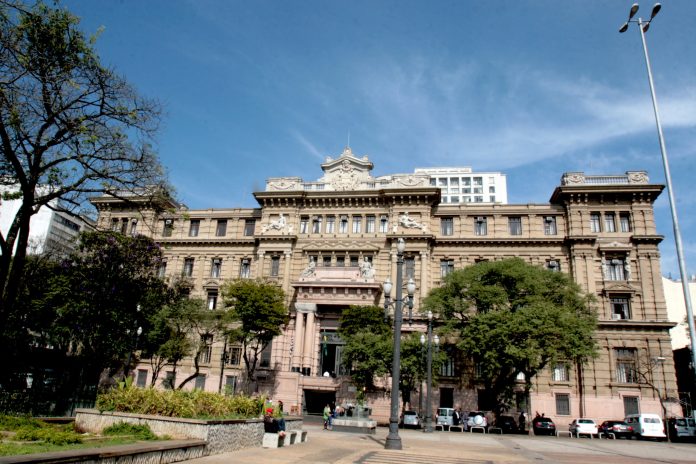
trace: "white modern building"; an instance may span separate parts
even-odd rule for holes
[[[674,280],[663,276],[662,279],[668,316],[669,321],[678,324],[670,330],[672,349],[676,350],[691,346],[688,325],[686,321],[686,309],[682,284],[681,280]],[[696,276],[691,276],[688,284],[692,302],[696,300]]]
[[[464,203],[490,203],[507,204],[507,192],[506,175],[499,172],[473,172],[470,167],[438,167],[436,168],[415,168],[415,174],[426,175],[430,176],[430,185],[441,188],[441,203],[459,204]]]

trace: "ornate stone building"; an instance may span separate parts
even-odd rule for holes
[[[264,191],[254,193],[259,208],[190,210],[172,203],[169,209],[127,209],[123,202],[110,198],[95,199],[101,228],[119,227],[125,220],[137,224],[137,232],[151,235],[162,244],[166,259],[161,275],[183,275],[191,280],[196,294],[208,300],[209,309],[217,308],[220,284],[227,279],[264,277],[275,281],[286,291],[290,322],[282,335],[276,338],[262,360],[260,389],[283,401],[290,413],[319,411],[327,402],[350,403],[356,394],[341,363],[342,342],[335,332],[342,311],[350,305],[383,305],[382,281],[396,281],[396,241],[402,237],[406,242],[404,274],[416,282],[414,325],[404,324],[404,332],[424,330],[423,316],[418,313],[419,301],[451,271],[482,261],[517,256],[532,264],[567,273],[597,299],[599,356],[584,366],[553,366],[535,379],[531,398],[518,397],[519,406],[547,414],[563,426],[573,417],[620,418],[630,411],[660,412],[659,396],[677,397],[667,315],[660,271],[659,241],[653,215],[653,204],[664,186],[650,184],[644,171],[611,176],[587,176],[582,173],[566,173],[546,204],[442,203],[440,186],[432,186],[427,173],[372,177],[372,162],[347,150],[322,164],[323,177],[312,183],[299,178],[269,178]],[[460,353],[450,349],[433,396],[433,407],[460,405],[465,410],[486,409],[484,395],[478,391],[475,376]],[[242,375],[239,347],[231,347],[223,357],[223,343],[212,339],[195,387],[216,391],[225,384],[233,388]],[[386,423],[390,401],[387,392],[368,396],[374,417]],[[145,361],[136,370],[139,384],[149,383],[150,369]],[[182,379],[190,373],[191,365],[180,365],[177,376]],[[642,382],[636,372],[646,373],[653,387]],[[417,392],[412,405],[417,410],[422,401]]]

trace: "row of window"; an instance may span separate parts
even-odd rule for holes
[[[228,219],[217,219],[215,222],[215,236],[220,237],[226,237],[228,225]],[[188,237],[196,237],[199,235],[201,226],[201,219],[190,219],[189,224]],[[165,219],[163,223],[162,237],[171,237],[174,229],[174,219]],[[256,221],[255,219],[245,219],[243,234],[245,236],[253,236],[255,231]]]
[[[556,416],[571,416],[571,411],[570,394],[566,393],[556,393],[555,396]],[[639,414],[639,398],[636,396],[623,396],[624,412],[624,416],[627,416],[631,414]]]
[[[631,232],[632,230],[630,216],[629,212],[620,212],[618,216],[618,230],[617,227],[616,213],[612,212],[604,212],[603,214],[598,212],[594,212],[590,214],[590,230],[592,233],[609,232]]]
[[[342,215],[338,216],[301,216],[299,233],[348,233],[350,228],[351,233],[375,233],[376,229],[377,219],[375,215]],[[632,232],[630,215],[627,211],[619,213],[617,222],[616,213],[612,212],[599,213],[595,212],[590,214],[590,231],[594,233],[605,232]],[[510,235],[522,235],[522,216],[508,216],[508,231]],[[474,217],[474,233],[478,236],[487,236],[487,226],[488,218],[484,216]],[[556,216],[545,216],[544,223],[544,235],[557,235]],[[446,217],[441,219],[441,235],[450,236],[454,234],[453,217]],[[112,219],[112,229],[125,234],[129,232],[129,219]],[[228,220],[224,219],[216,219],[215,235],[221,237],[226,235]],[[190,219],[189,224],[189,237],[197,237],[200,231],[201,219]],[[254,236],[256,219],[245,219],[244,236]],[[162,235],[169,238],[172,234],[174,223],[173,219],[165,219]],[[388,216],[382,215],[379,219],[379,233],[387,233],[389,225]],[[130,233],[134,235],[137,225],[137,220],[133,219],[130,223]],[[453,197],[450,202],[457,203],[458,199],[454,201]]]
[[[523,231],[522,226],[522,216],[508,216],[508,231],[510,235],[522,235]],[[474,218],[474,234],[477,236],[483,236],[488,235],[487,228],[488,222],[488,218],[484,216],[479,216]],[[441,235],[446,236],[450,236],[454,235],[454,217],[443,217],[440,222],[441,226]],[[555,216],[545,216],[543,222],[545,235],[557,235],[557,222]]]

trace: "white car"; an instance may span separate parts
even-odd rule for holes
[[[488,424],[487,418],[484,412],[478,411],[470,411],[466,420],[467,428],[469,431],[473,427],[482,427],[487,430]]]
[[[598,436],[598,426],[593,419],[583,418],[574,419],[569,426],[569,431],[573,434],[577,436],[583,435]]]

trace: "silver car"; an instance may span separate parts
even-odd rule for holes
[[[453,422],[454,408],[438,408],[437,413],[437,420],[436,424],[444,426],[453,426]]]
[[[419,416],[416,411],[404,411],[402,418],[402,427],[418,428],[422,427],[421,426],[421,421]]]

